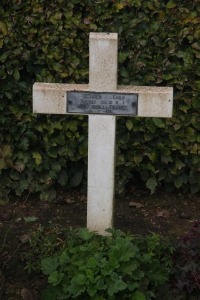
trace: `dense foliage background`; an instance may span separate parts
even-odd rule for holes
[[[200,124],[199,120],[200,106],[200,0],[174,0],[124,0],[114,1],[70,0],[2,0],[0,6],[0,177],[0,199],[5,200],[10,193],[21,194],[25,191],[40,192],[41,199],[53,199],[56,194],[55,188],[57,183],[63,186],[77,186],[86,179],[87,149],[87,117],[33,115],[31,90],[34,81],[51,82],[84,83],[88,81],[88,44],[89,32],[95,31],[104,32],[119,32],[119,69],[118,84],[174,86],[174,115],[173,119],[135,118],[118,118],[116,183],[118,192],[122,192],[126,183],[131,179],[141,179],[152,192],[161,184],[170,190],[180,189],[194,193],[200,191]]]

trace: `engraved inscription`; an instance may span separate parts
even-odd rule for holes
[[[130,115],[135,116],[137,115],[138,99],[138,94],[131,94],[125,93],[127,94],[111,93],[107,92],[103,93],[95,92],[84,92],[75,91],[71,92],[67,92],[67,113],[94,114],[100,114],[123,115]]]

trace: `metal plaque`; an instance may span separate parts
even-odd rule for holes
[[[93,114],[124,115],[128,115],[137,116],[138,100],[138,94],[118,93],[102,92],[104,93],[98,92],[85,92],[73,91],[71,92],[67,92],[67,113]]]

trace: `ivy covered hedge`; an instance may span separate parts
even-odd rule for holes
[[[175,94],[174,115],[173,119],[135,118],[119,118],[117,137],[117,191],[121,192],[129,179],[141,178],[152,192],[161,185],[171,190],[175,188],[194,193],[200,190],[200,83],[200,0],[174,0],[103,0],[99,1],[85,0],[31,0],[2,0],[0,6],[0,176],[0,199],[5,199],[9,193],[21,194],[25,191],[40,193],[42,199],[54,199],[56,184],[64,186],[78,186],[86,177],[87,151],[87,118],[70,116],[42,116],[32,114],[32,86],[35,81],[74,83],[86,83],[88,79],[88,38],[91,31],[107,32],[119,32],[119,69],[118,80],[119,84],[173,86]]]

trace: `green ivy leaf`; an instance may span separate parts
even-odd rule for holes
[[[18,81],[20,78],[20,74],[18,70],[16,69],[15,68],[14,74],[13,74],[15,79]]]
[[[48,201],[51,202],[56,199],[57,194],[55,189],[53,188],[49,190],[48,191]]]
[[[126,122],[126,126],[129,131],[131,131],[133,127],[133,124],[131,120],[129,118]]]
[[[192,194],[198,193],[200,190],[200,186],[196,184],[194,185],[192,185],[191,190]]]
[[[12,180],[16,181],[20,180],[20,173],[15,171],[14,169],[10,174],[11,175],[9,175]]]
[[[42,162],[42,157],[40,153],[36,152],[35,151],[32,155],[35,160],[35,163],[37,166],[41,164]]]
[[[10,92],[6,91],[5,94],[8,99],[11,100],[13,99],[13,95],[12,92]]]
[[[8,31],[7,24],[1,21],[0,22],[0,32],[4,33],[3,34],[3,35],[7,35],[8,33]]]
[[[151,190],[151,194],[153,194],[154,193],[156,188],[158,184],[156,178],[155,177],[151,177],[147,180],[146,185],[146,187]]]
[[[128,78],[129,77],[129,73],[127,69],[123,67],[120,69],[120,75],[123,77]]]
[[[22,192],[28,189],[29,185],[29,183],[27,179],[21,179],[20,182],[20,188]]]
[[[0,149],[0,155],[4,158],[10,157],[12,153],[12,150],[10,145],[5,145],[1,148],[3,149]]]
[[[177,176],[179,177],[175,177],[174,182],[174,183],[177,189],[178,187],[178,189],[183,185],[184,181],[184,176]]]
[[[123,63],[129,56],[129,51],[125,52],[120,52],[118,56],[118,59],[119,63]]]
[[[158,118],[153,118],[153,123],[154,123],[156,127],[160,128],[164,128],[165,126],[164,121],[162,119]]]
[[[68,176],[67,172],[64,170],[62,170],[58,179],[58,184],[59,182],[61,186],[66,186],[68,182],[69,177]]]
[[[57,173],[61,170],[61,164],[60,166],[59,162],[54,162],[53,164],[52,162],[51,169]]]
[[[70,180],[69,184],[70,184],[71,187],[75,187],[79,185],[81,183],[83,176],[83,170],[79,170],[75,172],[75,173]]]
[[[0,158],[0,170],[8,168],[7,167],[5,160],[2,158]]]
[[[41,200],[44,201],[52,202],[56,197],[57,194],[55,189],[51,188],[53,189],[43,191],[41,192],[40,197]]]
[[[146,300],[146,299],[145,295],[141,292],[140,291],[136,291],[133,295],[132,300]]]

